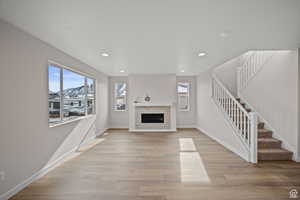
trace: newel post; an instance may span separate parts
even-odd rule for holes
[[[251,112],[250,114],[249,112],[251,125],[250,130],[250,159],[249,159],[251,163],[257,163],[257,157],[258,135],[257,130],[258,132],[258,123],[257,114],[255,112]]]

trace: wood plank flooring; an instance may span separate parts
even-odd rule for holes
[[[130,133],[125,130],[110,130],[108,135],[104,137],[104,141],[52,171],[44,177],[38,180],[10,199],[13,200],[142,200],[175,200],[226,199],[230,200],[251,199],[268,200],[289,199],[289,190],[295,188],[300,192],[300,165],[291,161],[271,161],[261,162],[257,165],[249,164],[205,135],[193,129],[182,129],[175,133]]]

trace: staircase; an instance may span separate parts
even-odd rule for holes
[[[219,109],[222,113],[225,119],[229,122],[232,127],[234,131],[236,136],[240,139],[241,143],[247,151],[247,156],[243,158],[249,162],[257,163],[257,115],[253,112],[249,112],[249,110],[245,109],[245,105],[241,104],[230,92],[217,77],[214,73],[212,80],[212,98]]]
[[[219,79],[215,73],[213,73],[212,80],[212,98],[221,112],[223,113],[224,117],[231,125],[235,133],[240,139],[243,145],[248,150],[248,158],[243,158],[249,162],[257,163],[257,161],[276,160],[292,160],[293,153],[281,147],[283,142],[273,137],[273,132],[265,127],[265,123],[258,120],[258,114],[250,109],[242,100],[241,92],[245,89],[254,77],[272,57],[275,54],[271,51],[250,51],[240,56],[240,65],[237,69],[237,95],[239,98],[235,97]]]
[[[273,160],[292,160],[293,153],[289,151],[282,148],[281,145],[281,141],[272,137],[273,133],[272,131],[265,128],[265,124],[262,122],[258,122],[257,129],[258,134],[257,132],[258,137],[257,142],[258,143],[257,148],[258,160],[260,161]],[[244,107],[247,112],[251,112],[251,109],[247,108],[246,104],[242,102],[240,98],[237,98],[237,101]]]

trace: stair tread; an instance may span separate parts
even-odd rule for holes
[[[264,129],[258,129],[258,132],[262,132],[260,133],[267,132],[273,132],[271,130],[263,128]]]
[[[269,148],[267,149],[258,149],[258,153],[269,154],[274,154],[272,153],[280,154],[284,154],[286,153],[291,154],[293,153],[285,149],[279,148]]]
[[[258,138],[258,142],[282,142],[280,140],[273,138]]]
[[[267,160],[271,161],[278,160],[291,160],[294,153],[287,150],[280,148],[264,148],[266,149],[261,148],[263,149],[258,149],[258,160],[263,161],[267,161]]]
[[[281,141],[272,137],[273,131],[265,128],[265,123],[260,121],[259,121],[257,126],[258,130],[258,160],[291,160],[292,158],[293,152],[291,152],[285,149],[281,148]],[[247,112],[251,112],[251,109],[248,108],[246,103],[244,102],[239,98],[236,99],[240,104]],[[240,123],[244,125],[244,122]],[[246,124],[248,124],[247,121]]]

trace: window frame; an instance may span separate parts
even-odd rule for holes
[[[67,66],[51,60],[48,60],[47,65],[47,97],[49,94],[49,65],[59,68],[60,72],[60,92],[59,90],[60,98],[60,119],[58,122],[52,123],[50,122],[49,117],[49,98],[47,103],[48,109],[48,113],[47,111],[48,119],[48,124],[50,128],[73,122],[76,121],[96,115],[96,96],[97,87],[96,82],[97,84],[97,79],[90,75]],[[74,119],[64,119],[63,114],[64,116],[63,110],[64,106],[63,87],[64,83],[63,85],[64,70],[67,70],[80,75],[84,77],[85,98],[85,115]],[[94,88],[94,109],[92,113],[88,115],[87,108],[87,100],[88,102],[87,95],[87,79],[89,79],[93,80]]]
[[[177,99],[178,103],[177,105],[178,111],[182,112],[186,112],[190,111],[190,89],[191,83],[188,81],[186,81],[182,80],[184,81],[179,81],[178,80],[176,89],[177,95]],[[181,109],[179,105],[179,98],[183,96],[186,96],[187,98],[187,108],[185,109]],[[187,94],[182,94],[178,92],[178,88],[180,83],[183,84],[183,83],[188,85],[187,90]]]
[[[127,90],[128,90],[127,86],[127,82],[125,81],[116,81],[115,83],[114,81],[113,92],[114,96],[112,97],[114,98],[113,101],[114,101],[113,104],[114,102],[113,106],[113,110],[116,112],[126,112],[127,110],[128,105],[127,104]],[[117,98],[116,85],[119,84],[125,84],[125,94],[124,99],[125,109],[121,110],[118,110],[116,104],[117,106]]]
[[[93,112],[90,114],[87,113],[87,116],[92,115],[96,115],[96,81],[97,83],[96,79],[89,77],[91,76],[86,76],[85,80],[86,84],[87,87],[88,78],[89,79],[93,80],[94,90],[94,105]],[[86,92],[86,105],[88,105],[88,92]],[[86,90],[88,89],[86,86]]]

